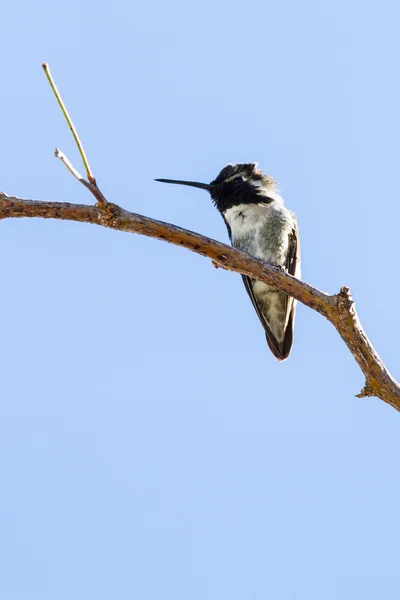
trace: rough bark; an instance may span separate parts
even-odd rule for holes
[[[328,295],[274,267],[263,263],[238,250],[217,241],[179,227],[127,211],[120,207],[107,201],[94,183],[83,182],[97,199],[97,205],[88,205],[28,200],[10,196],[0,191],[0,219],[30,217],[69,220],[90,223],[122,231],[140,234],[177,245],[188,249],[211,259],[216,266],[243,274],[272,285],[287,293],[310,308],[317,311],[332,323],[353,355],[365,377],[365,386],[357,397],[375,396],[400,411],[400,386],[391,376],[368,339],[359,321],[349,289],[343,286],[338,294]]]

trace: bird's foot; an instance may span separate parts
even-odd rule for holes
[[[270,265],[272,266],[281,272],[286,272],[286,271],[282,265],[274,264]]]

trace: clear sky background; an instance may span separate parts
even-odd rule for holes
[[[364,383],[361,371],[331,325],[316,313],[299,305],[294,349],[287,363],[275,362],[239,276],[213,268],[209,260],[158,241],[83,224],[38,220],[10,220],[1,222],[2,292],[0,299],[1,329],[0,479],[1,483],[0,600],[100,600],[105,599],[176,600],[399,599],[400,415],[378,399],[355,399]],[[40,66],[46,59],[78,128],[99,183],[108,198],[126,208],[227,241],[225,225],[205,192],[153,183],[155,176],[211,181],[226,163],[255,161],[278,180],[286,205],[298,215],[305,280],[330,294],[349,284],[365,331],[394,375],[400,377],[398,296],[400,119],[398,5],[392,1],[327,1],[183,2],[33,2],[16,0],[2,6],[0,189],[29,198],[92,203],[92,198],[52,155],[58,145],[81,170],[78,154]]]

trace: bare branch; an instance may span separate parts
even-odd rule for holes
[[[27,217],[36,217],[76,221],[100,225],[127,232],[136,233],[181,246],[211,259],[214,265],[243,274],[275,287],[288,294],[325,317],[333,324],[357,362],[366,379],[365,386],[358,397],[375,396],[400,411],[400,386],[392,377],[382,362],[363,330],[356,313],[353,300],[348,287],[342,287],[337,295],[329,295],[270,265],[265,264],[238,250],[214,240],[179,227],[127,211],[120,207],[107,201],[95,184],[84,182],[99,202],[96,206],[54,202],[44,202],[12,197],[0,192],[0,219]]]
[[[91,171],[83,148],[75,128],[52,78],[48,65],[44,63],[43,68],[75,140],[87,173],[88,182],[81,176],[62,152],[57,149],[56,155],[68,169],[93,195],[97,202],[95,206],[53,202],[44,202],[11,197],[0,191],[0,219],[27,217],[35,217],[59,219],[91,223],[123,231],[140,234],[181,246],[211,259],[213,266],[237,272],[273,286],[320,313],[332,323],[346,344],[365,376],[365,386],[357,397],[376,396],[400,411],[400,386],[391,376],[365,334],[360,324],[349,288],[343,286],[338,295],[328,295],[275,267],[265,264],[242,252],[219,242],[182,228],[133,213],[107,201],[99,188]]]

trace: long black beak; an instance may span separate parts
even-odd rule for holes
[[[198,182],[188,181],[177,180],[163,179],[155,179],[155,181],[167,183],[184,185],[198,188],[203,189],[210,192],[213,186],[211,184],[207,184]]]

